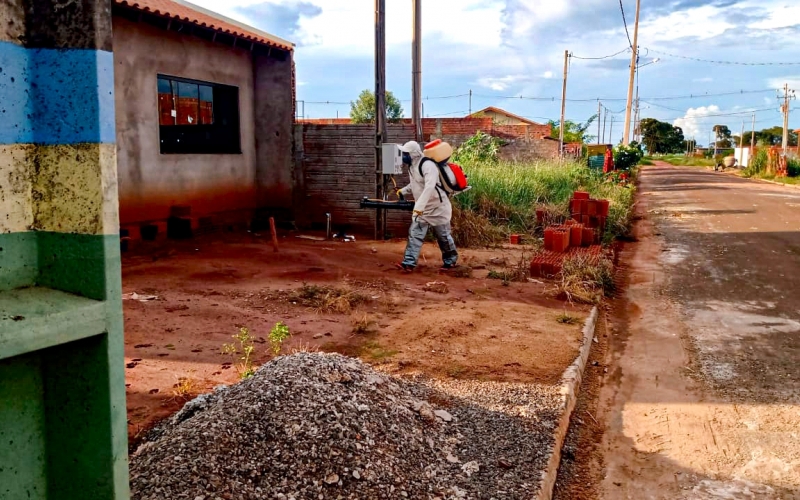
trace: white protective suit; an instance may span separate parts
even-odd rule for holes
[[[423,213],[418,218],[432,226],[439,226],[450,222],[452,214],[452,205],[446,193],[442,188],[436,188],[440,181],[438,168],[432,160],[425,162],[422,166],[422,177],[420,173],[420,163],[423,157],[423,151],[419,144],[413,140],[400,147],[401,150],[410,154],[412,161],[409,171],[410,183],[399,191],[405,196],[412,194],[415,201],[414,211]]]

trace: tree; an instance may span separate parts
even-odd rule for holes
[[[596,114],[590,117],[585,123],[579,123],[569,120],[565,120],[564,125],[565,130],[564,135],[564,143],[586,143],[597,136],[587,134],[587,131],[595,119],[599,116]],[[560,122],[552,120],[548,122],[551,127],[551,138],[558,139],[560,138]]]
[[[682,128],[651,118],[646,118],[641,120],[639,125],[642,136],[642,141],[646,148],[649,154],[661,154],[680,153],[686,151],[686,146]]]
[[[782,137],[783,129],[779,126],[775,126],[755,132],[756,146],[780,146],[782,143]],[[797,146],[798,142],[798,138],[796,133],[789,131],[788,144],[790,146]],[[746,148],[750,145],[752,132],[750,131],[746,131],[743,136],[743,144]],[[733,138],[734,145],[738,147],[740,137],[736,134]]]
[[[353,123],[361,124],[370,123],[375,123],[375,109],[376,107],[375,94],[369,90],[363,90],[355,102],[351,101],[351,105],[350,116]],[[390,91],[386,91],[385,97],[386,105],[387,121],[392,122],[397,122],[402,118],[403,112],[400,102]]]
[[[728,148],[732,147],[732,142],[731,140],[732,134],[729,128],[725,125],[715,125],[712,129],[715,133],[716,140],[717,140],[716,144],[717,148]]]

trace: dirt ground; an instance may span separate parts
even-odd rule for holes
[[[792,272],[800,266],[800,220],[796,216],[800,195],[796,190],[749,181],[707,171],[658,165],[642,170],[635,243],[627,244],[621,255],[625,285],[620,295],[609,302],[606,344],[592,356],[599,356],[599,369],[586,378],[580,408],[594,413],[596,421],[577,411],[567,443],[575,459],[563,461],[556,498],[602,499],[785,499],[800,498],[800,375],[795,366],[800,352],[800,283]]]
[[[359,357],[386,371],[401,374],[421,373],[432,376],[525,382],[556,383],[577,354],[582,324],[590,309],[555,299],[552,282],[505,282],[487,277],[491,271],[505,272],[527,261],[531,252],[520,245],[490,250],[462,250],[461,262],[475,269],[469,278],[439,274],[440,257],[436,244],[426,243],[418,270],[406,275],[392,267],[402,256],[404,242],[334,242],[299,239],[292,233],[282,235],[277,254],[266,236],[228,233],[169,244],[141,244],[124,255],[123,264],[127,396],[130,440],[133,447],[143,431],[181,407],[185,401],[220,384],[234,383],[238,378],[232,357],[220,351],[243,326],[256,338],[256,366],[272,357],[267,340],[271,327],[283,320],[293,334],[282,352],[304,349],[334,351]],[[346,293],[338,300],[323,300],[330,289]]]

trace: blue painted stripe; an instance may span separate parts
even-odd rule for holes
[[[107,51],[80,49],[27,49],[16,44],[0,41],[0,144],[33,143],[38,144],[115,143],[115,126],[113,54]]]

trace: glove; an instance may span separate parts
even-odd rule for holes
[[[423,215],[423,211],[417,210],[413,210],[413,215],[416,217]]]

